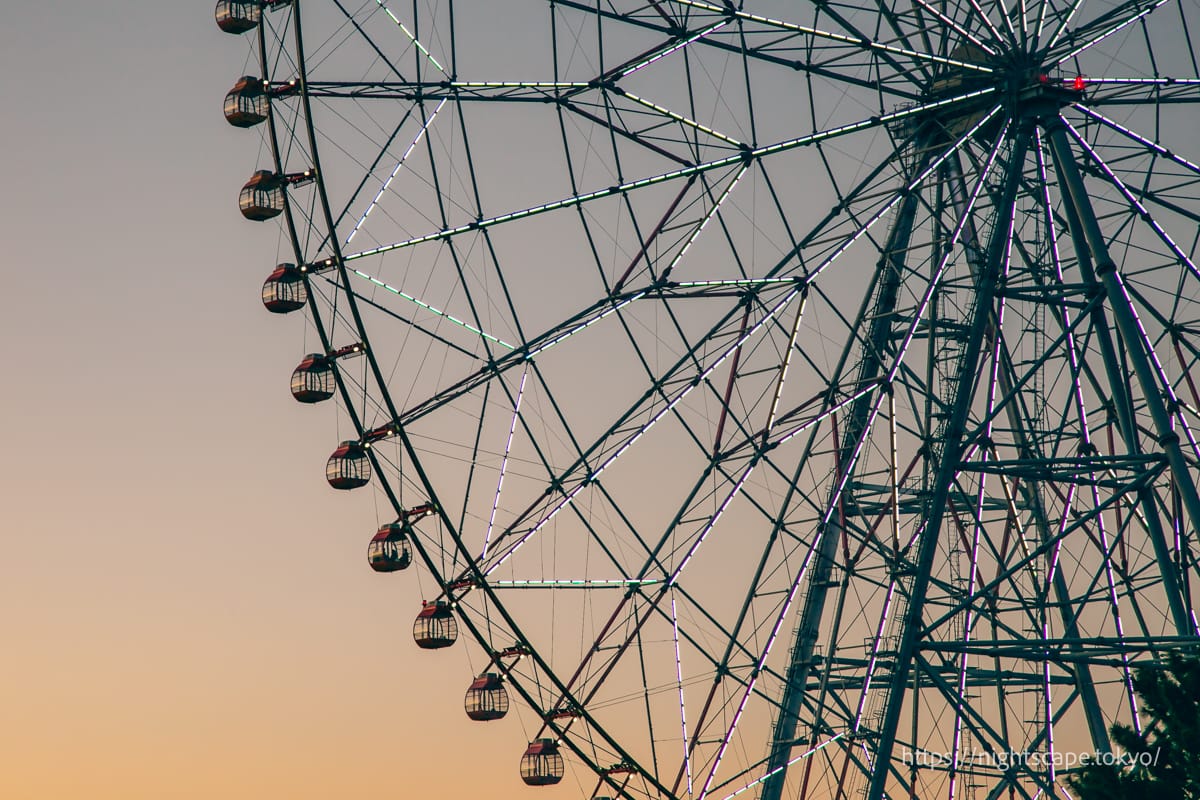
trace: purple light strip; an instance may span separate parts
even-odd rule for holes
[[[672,588],[671,605],[671,611],[677,673],[677,683],[681,718],[682,738],[688,795],[691,796],[693,792],[692,766],[690,757],[689,738],[686,716],[686,708],[682,672],[679,638],[679,631],[675,596]]]
[[[1134,77],[1097,77],[1087,76],[1087,85],[1100,84],[1158,85],[1200,85],[1200,79],[1163,77],[1152,78]]]
[[[514,405],[513,414],[502,461],[499,472],[498,482],[493,505],[491,511],[482,552],[478,560],[483,561],[487,556],[503,485],[512,445],[520,413],[520,409],[528,373],[528,362],[522,372],[517,396]]]
[[[1102,514],[1097,514],[1097,524],[1101,538],[1105,571],[1118,639],[1124,641],[1124,633],[1116,587],[1111,564],[1111,551],[1108,535]],[[1080,370],[1073,334],[1068,333],[1068,355],[1073,376],[1073,392],[1076,396],[1076,406],[1084,441],[1091,445],[1090,427],[1079,381]],[[1045,194],[1044,201],[1054,245],[1054,256],[1056,273],[1060,283],[1064,280],[1053,225],[1048,182],[1045,176],[1045,166],[1039,130],[1039,167],[1042,171],[1042,180]],[[1140,731],[1136,700],[1132,685],[1127,654],[1122,653],[1122,658],[1126,689],[1126,695],[1130,701],[1135,727]],[[1101,509],[1101,501],[1096,483],[1096,475],[1093,470],[1089,474],[1093,508]],[[1048,741],[1052,727],[1049,708],[1048,661],[1044,666],[1046,686]],[[1055,547],[1056,561],[1068,518],[1065,510]],[[1065,323],[1070,327],[1070,315],[1066,307],[1062,306],[1060,310]],[[1076,487],[1072,484],[1067,509],[1072,505]],[[1049,589],[1049,578],[1052,573],[1047,574],[1047,592]],[[1052,764],[1050,778],[1055,778]]]
[[[701,222],[693,231],[684,245],[660,275],[661,280],[667,279],[677,265],[681,261],[702,232],[713,218],[718,214],[721,207],[749,169],[749,163],[743,165],[731,182],[713,204]]]
[[[1200,176],[1200,166],[1190,161],[1149,139],[1082,104],[1077,103],[1072,106],[1087,115],[1160,155],[1181,165]],[[1200,79],[1195,82],[1200,85]]]
[[[1158,379],[1171,402],[1172,416],[1178,420],[1185,433],[1193,454],[1200,459],[1200,444],[1182,412],[1182,404],[1177,396],[1136,309],[1134,302],[1126,287],[1124,279],[1119,270],[1114,274],[1123,298],[1135,321],[1144,347],[1152,363]],[[1200,277],[1200,270],[1182,251],[1173,240],[1126,187],[1094,150],[1090,147],[1075,128],[1063,120],[1072,137],[1081,145],[1132,205],[1140,212],[1142,219],[1148,223],[1181,261],[1188,266],[1193,275]]]
[[[987,161],[960,217],[942,258],[913,316],[913,322],[899,348],[900,353],[905,353],[916,332],[916,322],[923,316],[940,281],[945,273],[984,185],[984,179],[991,171],[998,157],[1000,146],[1004,141],[1011,123],[1007,120],[990,153]],[[901,365],[901,360],[897,359],[883,382],[889,384],[893,381]],[[997,105],[992,114],[1000,109]],[[990,115],[979,124],[987,121]]]
[[[612,464],[698,386],[743,344],[753,336],[801,293],[797,287],[791,291],[756,323],[734,342],[712,363],[675,395],[662,409],[643,425],[590,475],[565,494],[552,510],[523,535],[498,559],[483,572],[485,576],[489,575],[509,558],[525,543],[549,523],[585,487],[596,480],[602,472]],[[512,530],[508,529],[501,534],[506,537]],[[745,476],[738,486],[745,481]]]
[[[383,183],[380,189],[348,236],[342,246],[349,245],[362,227],[366,222],[368,217],[375,208],[410,155],[421,141],[444,105],[448,102],[448,98],[444,98],[438,104],[423,125],[414,139],[400,158],[397,164],[388,177]]]
[[[764,440],[768,439],[774,425],[791,360],[807,303],[807,294],[802,299],[792,328],[772,401],[763,435]]]
[[[1139,213],[1144,221],[1151,226],[1158,236],[1169,248],[1180,261],[1187,266],[1194,276],[1200,277],[1200,270],[1181,249],[1164,229],[1160,226],[1147,209],[1132,193],[1108,166],[1094,149],[1088,145],[1079,132],[1066,120],[1060,117],[1073,137],[1089,155],[1126,199]],[[1195,167],[1188,162],[1189,166]]]
[[[1037,162],[1043,193],[1042,201],[1045,212],[1047,230],[1050,238],[1052,256],[1056,278],[1061,286],[1065,281],[1058,235],[1055,223],[1045,153],[1045,144],[1040,130],[1035,131],[1037,147]],[[1072,373],[1075,377],[1081,374],[1072,321],[1068,307],[1065,303],[1058,305],[1063,323],[1067,341],[1067,351]],[[1083,429],[1084,441],[1091,446],[1090,433],[1086,424],[1087,414],[1082,388],[1078,376],[1072,381],[1072,390]]]

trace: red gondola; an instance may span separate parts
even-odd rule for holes
[[[269,312],[280,314],[289,313],[304,308],[308,299],[308,292],[301,272],[294,264],[279,264],[268,277],[262,286],[262,302]]]
[[[254,221],[266,221],[279,215],[284,209],[284,193],[287,180],[271,171],[260,170],[255,172],[239,193],[239,209],[245,218]]]
[[[391,523],[382,526],[371,540],[368,549],[368,561],[373,571],[385,573],[406,569],[411,564],[411,548],[405,526],[399,523]]]
[[[246,128],[259,124],[267,119],[270,107],[270,98],[263,80],[253,76],[242,76],[225,97],[223,109],[226,120],[235,127]]]
[[[543,786],[556,784],[561,781],[564,773],[564,760],[554,739],[538,739],[529,744],[521,760],[520,771],[522,780],[529,786]]]
[[[489,721],[503,718],[509,710],[509,698],[500,676],[494,673],[485,673],[474,680],[467,690],[464,701],[465,712],[470,719],[478,721]]]
[[[415,621],[413,628],[413,636],[416,643],[421,649],[439,649],[451,646],[455,643],[458,633],[458,624],[448,603],[441,601],[425,604]]]
[[[293,396],[299,402],[309,404],[320,402],[329,399],[335,393],[336,383],[332,359],[320,354],[308,354],[293,371],[290,382],[290,389]]]
[[[334,489],[347,490],[363,487],[371,480],[371,465],[365,449],[361,443],[353,440],[342,442],[327,461],[326,472],[327,481]]]
[[[254,29],[260,24],[263,4],[260,0],[220,0],[215,7],[215,19],[217,24],[222,31],[232,34],[242,34]]]

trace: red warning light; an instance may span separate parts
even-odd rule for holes
[[[1046,84],[1050,83],[1050,76],[1044,73],[1040,73],[1037,77],[1038,82],[1042,84]]]
[[[1076,76],[1072,83],[1072,88],[1076,91],[1082,92],[1086,87],[1086,79],[1082,76]]]

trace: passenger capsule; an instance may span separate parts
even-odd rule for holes
[[[361,443],[352,440],[342,442],[327,461],[326,470],[327,481],[333,488],[343,490],[355,489],[366,485],[371,479],[371,465],[365,449]]]
[[[564,773],[564,760],[554,739],[538,739],[529,744],[521,760],[520,771],[522,780],[529,786],[543,786],[556,784],[561,781]]]
[[[308,293],[302,272],[293,264],[279,264],[268,277],[262,287],[262,301],[267,310],[273,313],[284,314],[302,309],[307,303]]]
[[[368,562],[374,571],[384,573],[407,569],[411,562],[411,548],[405,527],[399,523],[391,523],[381,527],[371,540],[368,547]]]
[[[260,24],[262,12],[262,0],[219,0],[216,5],[215,12],[216,23],[222,31],[232,34],[242,34],[254,29]]]
[[[265,221],[278,216],[284,209],[284,196],[286,179],[272,171],[260,170],[255,172],[239,193],[239,208],[245,218],[254,221]]]
[[[224,115],[229,124],[242,128],[248,128],[259,124],[267,119],[270,107],[269,95],[262,80],[253,76],[243,76],[226,95],[224,103]]]
[[[293,371],[290,382],[291,395],[299,402],[309,404],[321,402],[333,396],[336,388],[335,374],[331,358],[320,354],[308,354]]]
[[[509,710],[509,698],[500,676],[494,673],[485,673],[474,680],[467,690],[464,701],[465,712],[470,719],[478,721],[489,721],[503,718]]]
[[[458,633],[458,624],[448,603],[438,601],[425,605],[415,620],[413,628],[413,636],[416,643],[421,649],[438,649],[448,647],[455,643]]]

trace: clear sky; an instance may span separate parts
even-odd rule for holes
[[[0,30],[0,161],[4,289],[0,293],[0,328],[7,353],[0,429],[0,797],[16,800],[72,798],[291,798],[526,795],[516,770],[524,740],[517,718],[474,728],[460,708],[471,673],[461,649],[427,655],[411,644],[409,610],[420,605],[417,585],[370,574],[364,550],[376,519],[368,499],[330,492],[321,473],[333,437],[328,414],[315,416],[288,398],[287,380],[300,348],[298,328],[263,312],[257,293],[275,255],[275,233],[241,220],[235,195],[256,162],[257,138],[230,128],[221,117],[221,100],[245,63],[245,41],[222,35],[212,22],[212,2],[7,4]],[[551,796],[579,795],[570,777]]]

